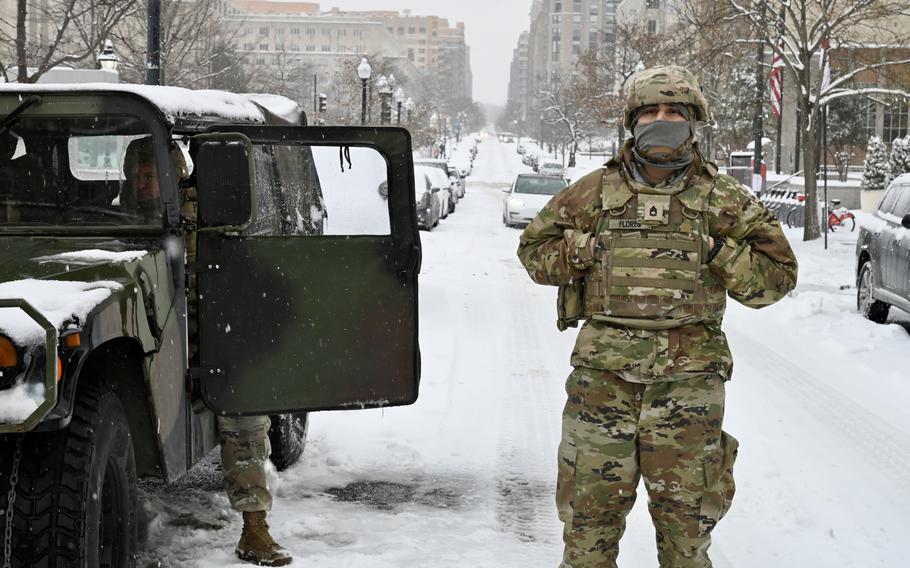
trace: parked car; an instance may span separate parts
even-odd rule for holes
[[[566,168],[559,162],[548,160],[542,160],[539,165],[537,171],[540,175],[553,176],[563,178],[565,178]]]
[[[454,213],[457,202],[457,198],[451,184],[450,178],[441,169],[433,167],[426,167],[426,171],[433,188],[438,190],[438,195],[441,202],[441,214],[442,218],[446,218],[450,213]]]
[[[414,172],[415,186],[415,200],[418,223],[419,228],[430,231],[438,224],[441,217],[441,211],[442,207],[441,202],[436,195],[440,190],[431,184],[429,168],[415,164]]]
[[[136,501],[139,476],[175,482],[217,445],[216,416],[274,415],[269,436],[276,467],[286,468],[301,455],[306,411],[379,407],[414,403],[418,394],[417,283],[421,253],[412,193],[410,137],[404,131],[346,127],[310,127],[300,107],[291,99],[140,85],[0,84],[0,357],[0,535],[5,535],[0,564],[22,566],[134,567],[141,505]],[[145,172],[159,191],[142,192],[137,163],[154,155]],[[195,188],[198,215],[185,215],[183,189]],[[198,292],[191,316],[187,284],[192,280]],[[195,261],[187,262],[187,245],[196,245]],[[342,148],[346,167],[338,167]]]
[[[466,184],[464,178],[459,175],[457,170],[453,167],[449,167],[448,163],[444,160],[438,159],[418,159],[414,161],[415,165],[422,165],[434,167],[442,169],[451,180],[452,187],[457,198],[460,199],[464,197]]]
[[[530,223],[543,206],[555,195],[567,187],[564,179],[557,177],[544,176],[532,174],[519,174],[510,188],[506,189],[507,194],[504,198],[502,219],[504,224],[509,227],[517,225]]]
[[[532,142],[529,142],[523,146],[522,159],[522,163],[525,165],[531,165],[532,159],[536,159],[536,154],[540,151],[540,147],[536,143]]]
[[[910,313],[910,174],[903,174],[891,182],[871,219],[861,224],[856,249],[857,259],[856,272],[857,294],[857,307],[864,317],[878,323],[886,322],[891,305]]]

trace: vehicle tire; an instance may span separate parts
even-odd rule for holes
[[[857,289],[857,309],[864,317],[876,323],[885,323],[887,319],[890,305],[875,299],[871,294],[874,288],[873,277],[871,266],[871,262],[866,262],[861,266]]]
[[[270,416],[272,423],[268,433],[272,451],[270,459],[278,471],[283,471],[298,461],[304,450],[308,427],[308,413],[303,413],[275,415]]]
[[[82,568],[115,568],[135,566],[138,529],[137,473],[131,437],[122,406],[116,395],[108,390],[93,386],[80,393],[70,425],[67,429],[53,432],[24,434],[13,515],[11,565],[16,567],[71,566]],[[0,443],[0,495],[5,508],[16,441],[15,436],[5,436]],[[0,536],[5,529],[6,515],[0,515]],[[4,549],[0,544],[0,563]]]
[[[449,199],[448,206],[448,213],[451,214],[455,212],[456,205],[454,197],[453,197]]]

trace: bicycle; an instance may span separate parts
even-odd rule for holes
[[[827,220],[827,229],[832,232],[839,231],[849,231],[851,232],[855,230],[855,217],[850,211],[845,208],[840,206],[841,201],[838,199],[832,199]],[[805,194],[799,194],[796,199],[803,205],[803,207],[793,207],[788,213],[786,219],[787,227],[792,228],[802,226],[804,207],[806,196]]]

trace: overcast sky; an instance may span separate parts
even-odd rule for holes
[[[464,21],[466,30],[466,43],[471,47],[471,66],[473,73],[473,98],[480,102],[504,105],[506,101],[512,53],[521,32],[528,29],[531,0],[311,0],[319,2],[321,10],[326,11],[333,7],[354,10],[396,10],[411,9],[415,15],[434,15],[447,18],[452,26],[457,21]]]

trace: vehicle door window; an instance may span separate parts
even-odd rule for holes
[[[893,185],[886,193],[879,206],[878,211],[885,214],[890,213],[900,193],[901,186]]]
[[[387,164],[383,156],[371,148],[310,146],[297,144],[260,144],[254,146],[254,159],[257,201],[257,218],[248,230],[249,234],[263,236],[372,235],[391,235],[388,205],[380,188],[387,183]]]
[[[910,185],[903,186],[898,186],[899,193],[894,202],[891,212],[894,215],[899,219],[908,214],[910,214]]]

